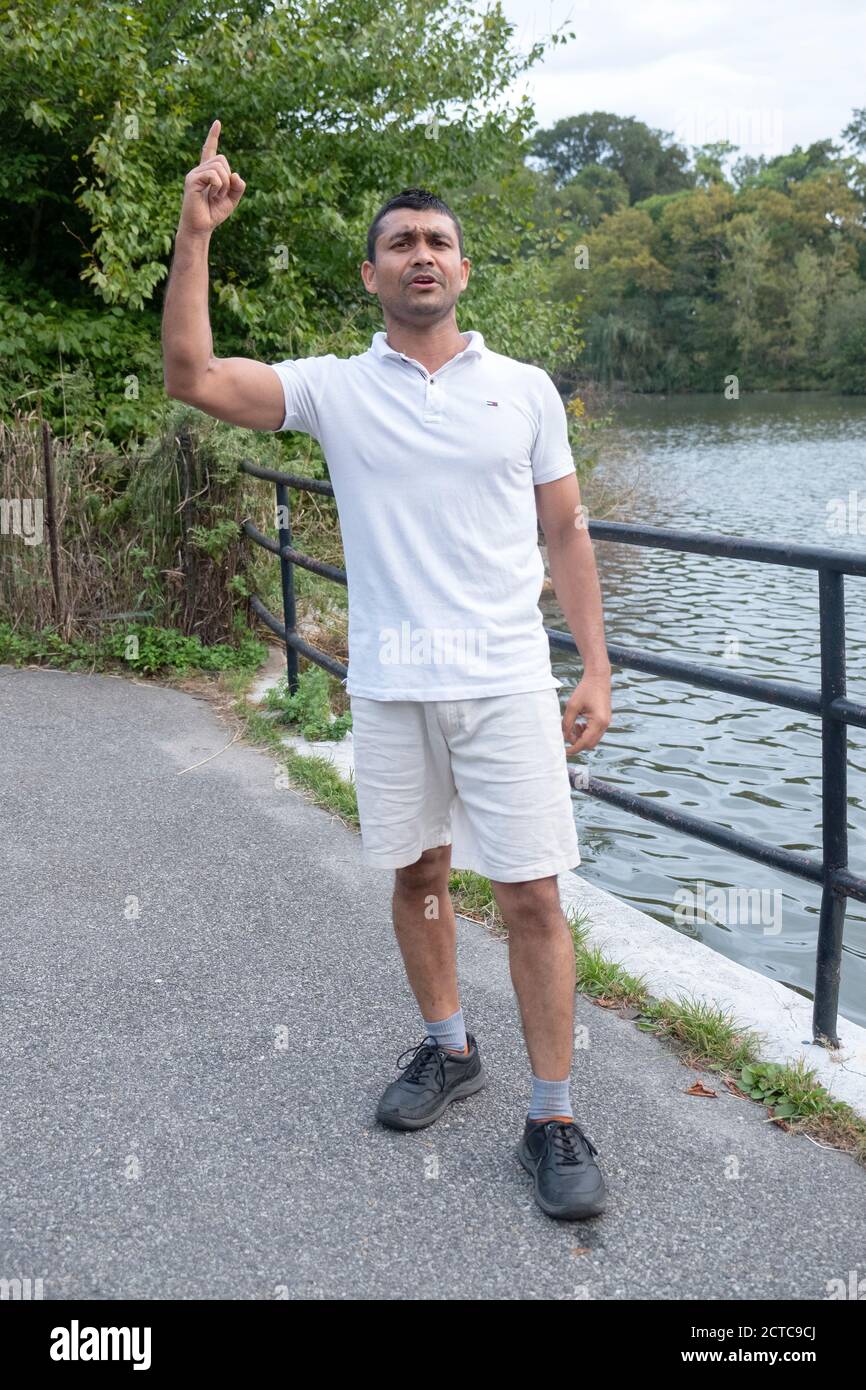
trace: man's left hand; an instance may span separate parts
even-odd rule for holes
[[[609,675],[585,675],[575,688],[566,705],[562,722],[563,733],[566,744],[566,756],[593,748],[599,743],[611,721],[611,681]]]

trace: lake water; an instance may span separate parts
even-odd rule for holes
[[[592,520],[606,514],[609,519],[866,551],[866,399],[764,393],[730,402],[719,397],[647,398],[616,408],[616,426],[605,434],[595,478],[583,491]],[[585,760],[593,777],[787,848],[821,856],[821,749],[819,721],[811,716],[631,671],[614,669],[612,723],[600,745]],[[675,929],[811,997],[821,888],[576,793],[575,804],[583,863],[577,871]],[[594,546],[602,586],[608,640],[740,673],[820,686],[817,573],[597,541]],[[848,899],[839,1013],[866,1026],[866,906]],[[852,871],[866,876],[866,729],[849,731],[849,860]],[[866,578],[846,577],[848,695],[866,702]],[[580,666],[569,654],[552,651],[553,670],[572,688]],[[554,600],[544,600],[545,625],[568,630]]]

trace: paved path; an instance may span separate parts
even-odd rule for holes
[[[559,1223],[541,1214],[513,1150],[527,1108],[529,1072],[504,946],[475,924],[459,923],[459,965],[465,1016],[480,1042],[492,1083],[423,1132],[404,1135],[379,1128],[372,1112],[399,1054],[423,1036],[390,924],[390,874],[363,865],[358,836],[296,793],[275,787],[273,758],[239,742],[193,771],[180,772],[224,747],[230,736],[204,701],[162,688],[108,677],[2,667],[0,671],[0,726],[3,732],[2,835],[3,1079],[0,1107],[0,1277],[43,1277],[46,1298],[274,1298],[280,1285],[301,1298],[657,1299],[824,1298],[826,1281],[866,1275],[866,1175],[851,1158],[777,1132],[759,1107],[726,1095],[712,1102],[683,1094],[694,1077],[658,1040],[579,998],[576,1019],[589,1027],[590,1048],[576,1054],[573,1091],[577,1116],[596,1140],[611,1194],[608,1214],[590,1223]],[[141,908],[137,919],[124,915],[134,897]],[[282,1026],[289,1047],[273,1045]]]

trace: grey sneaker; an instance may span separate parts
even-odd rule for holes
[[[577,1123],[553,1120],[533,1121],[527,1116],[522,1139],[515,1149],[522,1166],[533,1176],[535,1200],[544,1212],[552,1217],[569,1220],[583,1219],[601,1214],[605,1210],[607,1191],[603,1176],[595,1160],[598,1149]]]
[[[403,1072],[402,1076],[386,1087],[376,1111],[376,1118],[387,1127],[403,1130],[417,1130],[437,1120],[451,1102],[480,1090],[487,1082],[475,1037],[467,1031],[468,1054],[463,1055],[450,1052],[440,1045],[424,1040],[413,1049],[409,1049],[398,1057],[397,1064]],[[410,1061],[401,1067],[402,1058],[411,1053]]]

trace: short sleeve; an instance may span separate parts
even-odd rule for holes
[[[318,439],[320,430],[318,408],[327,365],[332,359],[331,355],[324,357],[314,357],[286,360],[269,364],[277,374],[283,387],[285,410],[284,419],[277,432],[285,430],[293,430],[309,434]]]
[[[539,368],[539,390],[536,398],[539,415],[537,430],[531,453],[533,485],[556,480],[576,471],[568,435],[567,417],[563,403],[556,386],[547,372]]]

